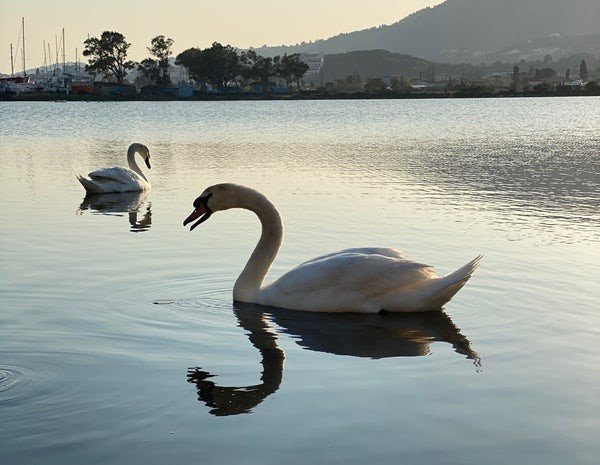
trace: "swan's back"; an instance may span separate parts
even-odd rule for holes
[[[96,193],[127,192],[144,190],[148,188],[150,184],[137,173],[127,167],[112,167],[102,168],[89,173],[89,180],[79,175],[78,179],[81,183],[88,193]]]
[[[89,173],[89,178],[96,180],[109,179],[125,184],[139,183],[141,181],[146,181],[137,173],[129,168],[115,166],[111,167],[101,168]]]
[[[360,248],[350,248],[316,257],[307,261],[302,263],[300,266],[304,264],[324,259],[338,255],[345,254],[352,254],[375,255],[380,255],[392,258],[401,259],[408,259],[403,253],[397,250],[392,248],[380,247],[364,247]]]
[[[275,301],[278,306],[303,310],[331,312],[339,312],[352,311],[368,313],[374,313],[383,309],[381,302],[385,295],[402,289],[406,292],[413,292],[426,282],[438,277],[431,266],[413,261],[405,257],[397,250],[385,248],[359,248],[343,250],[335,253],[324,255],[303,263],[259,291],[258,296],[261,304],[272,305]]]

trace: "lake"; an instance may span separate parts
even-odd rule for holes
[[[5,464],[307,464],[409,463],[414,464],[595,464],[600,453],[600,228],[600,98],[255,102],[0,103],[0,254],[0,459]],[[284,243],[268,276],[271,280],[306,259],[350,246],[391,246],[447,275],[481,253],[484,261],[469,282],[441,312],[398,315],[317,314],[233,304],[230,291],[260,234],[260,224],[252,213],[239,210],[220,212],[192,232],[182,226],[195,198],[211,183],[237,182],[263,191],[281,211],[285,229]],[[87,199],[75,176],[103,166],[126,165],[125,154],[131,141],[147,144],[152,154],[150,193]]]

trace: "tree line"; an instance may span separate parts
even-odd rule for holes
[[[175,64],[185,67],[189,77],[205,88],[207,84],[219,88],[231,85],[238,87],[253,84],[268,86],[275,77],[285,81],[287,86],[294,82],[300,87],[301,80],[309,66],[301,60],[298,54],[269,57],[258,55],[254,50],[240,51],[231,46],[214,42],[211,47],[203,49],[192,47],[176,55]],[[136,68],[146,79],[155,84],[162,85],[172,84],[169,73],[169,58],[173,55],[172,48],[174,41],[162,35],[154,37],[147,49],[151,56],[137,63],[127,59],[127,52],[131,44],[127,42],[123,34],[112,31],[104,31],[100,37],[91,37],[84,41],[85,48],[82,54],[89,58],[85,70],[93,75],[101,75],[106,79],[113,79],[119,83],[123,83],[129,70]]]

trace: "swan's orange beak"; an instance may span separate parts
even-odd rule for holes
[[[183,225],[184,226],[199,218],[201,219],[195,223],[194,223],[190,229],[190,231],[200,224],[205,221],[211,216],[212,212],[208,209],[203,206],[205,205],[201,205],[197,208],[184,220]]]

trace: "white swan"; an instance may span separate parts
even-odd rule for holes
[[[135,154],[138,153],[142,156],[149,170],[151,168],[150,161],[150,154],[149,150],[145,145],[137,143],[132,143],[128,149],[127,154],[127,159],[129,168],[119,167],[102,168],[88,174],[89,180],[78,174],[77,178],[89,194],[126,192],[139,191],[150,189],[150,183],[137,164],[135,160]]]
[[[318,257],[301,264],[272,283],[262,286],[263,280],[276,256],[283,237],[283,228],[280,216],[273,204],[262,194],[250,188],[234,184],[218,184],[207,188],[193,203],[194,210],[183,222],[184,226],[197,219],[191,230],[209,218],[214,212],[234,208],[241,208],[253,211],[262,223],[262,235],[245,267],[234,285],[233,296],[235,301],[252,303],[283,308],[319,312],[347,312],[376,313],[381,311],[398,312],[415,312],[441,309],[467,281],[478,266],[482,257],[479,256],[458,270],[442,278],[438,277],[431,266],[415,262],[403,256],[399,251],[388,248],[353,248]]]

